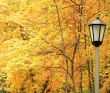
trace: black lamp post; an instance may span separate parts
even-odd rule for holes
[[[89,26],[89,27],[91,38],[92,43],[95,47],[95,93],[99,93],[99,46],[102,44],[103,40],[106,27],[106,26],[98,17],[96,20],[92,21],[92,22]]]
[[[104,36],[106,26],[97,16],[97,19],[93,21],[92,22],[89,26],[90,32],[92,43],[95,47],[98,47],[102,44]]]

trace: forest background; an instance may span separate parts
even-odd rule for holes
[[[110,93],[110,30],[110,0],[0,0],[0,93],[94,93],[94,48],[91,43],[89,32],[88,25],[92,20],[98,17],[105,22],[107,26],[104,39],[103,44],[100,48],[100,93]]]

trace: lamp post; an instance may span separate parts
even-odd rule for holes
[[[89,27],[91,38],[92,43],[95,47],[95,93],[99,93],[99,46],[102,44],[103,40],[106,27],[106,23],[105,25],[97,16],[97,19],[93,20],[91,24],[89,24]]]

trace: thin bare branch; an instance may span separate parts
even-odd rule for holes
[[[80,5],[76,3],[75,0],[70,0],[71,2],[78,6]]]
[[[95,13],[90,17],[87,19],[90,20],[95,16],[100,13],[104,12],[105,11],[110,11],[110,9],[105,9],[107,10],[101,10]]]
[[[53,67],[49,66],[47,67],[41,67],[44,68],[59,68],[64,70],[65,71],[67,70],[65,68],[60,66],[56,67],[55,66]],[[68,73],[71,79],[71,75],[68,71]]]

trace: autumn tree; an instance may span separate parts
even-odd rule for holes
[[[49,0],[8,0],[1,0],[0,5],[1,8],[0,13],[0,63],[0,91],[6,92],[17,93],[49,93],[47,92],[56,93],[78,93],[76,92],[82,93],[87,92],[94,93],[94,55],[93,48],[91,44],[88,29],[88,25],[91,20],[98,16],[107,24],[107,29],[106,34],[103,45],[101,48],[100,76],[100,91],[103,91],[103,93],[109,93],[109,70],[110,58],[109,35],[110,21],[109,17],[110,13],[109,9],[110,1],[108,0]]]

